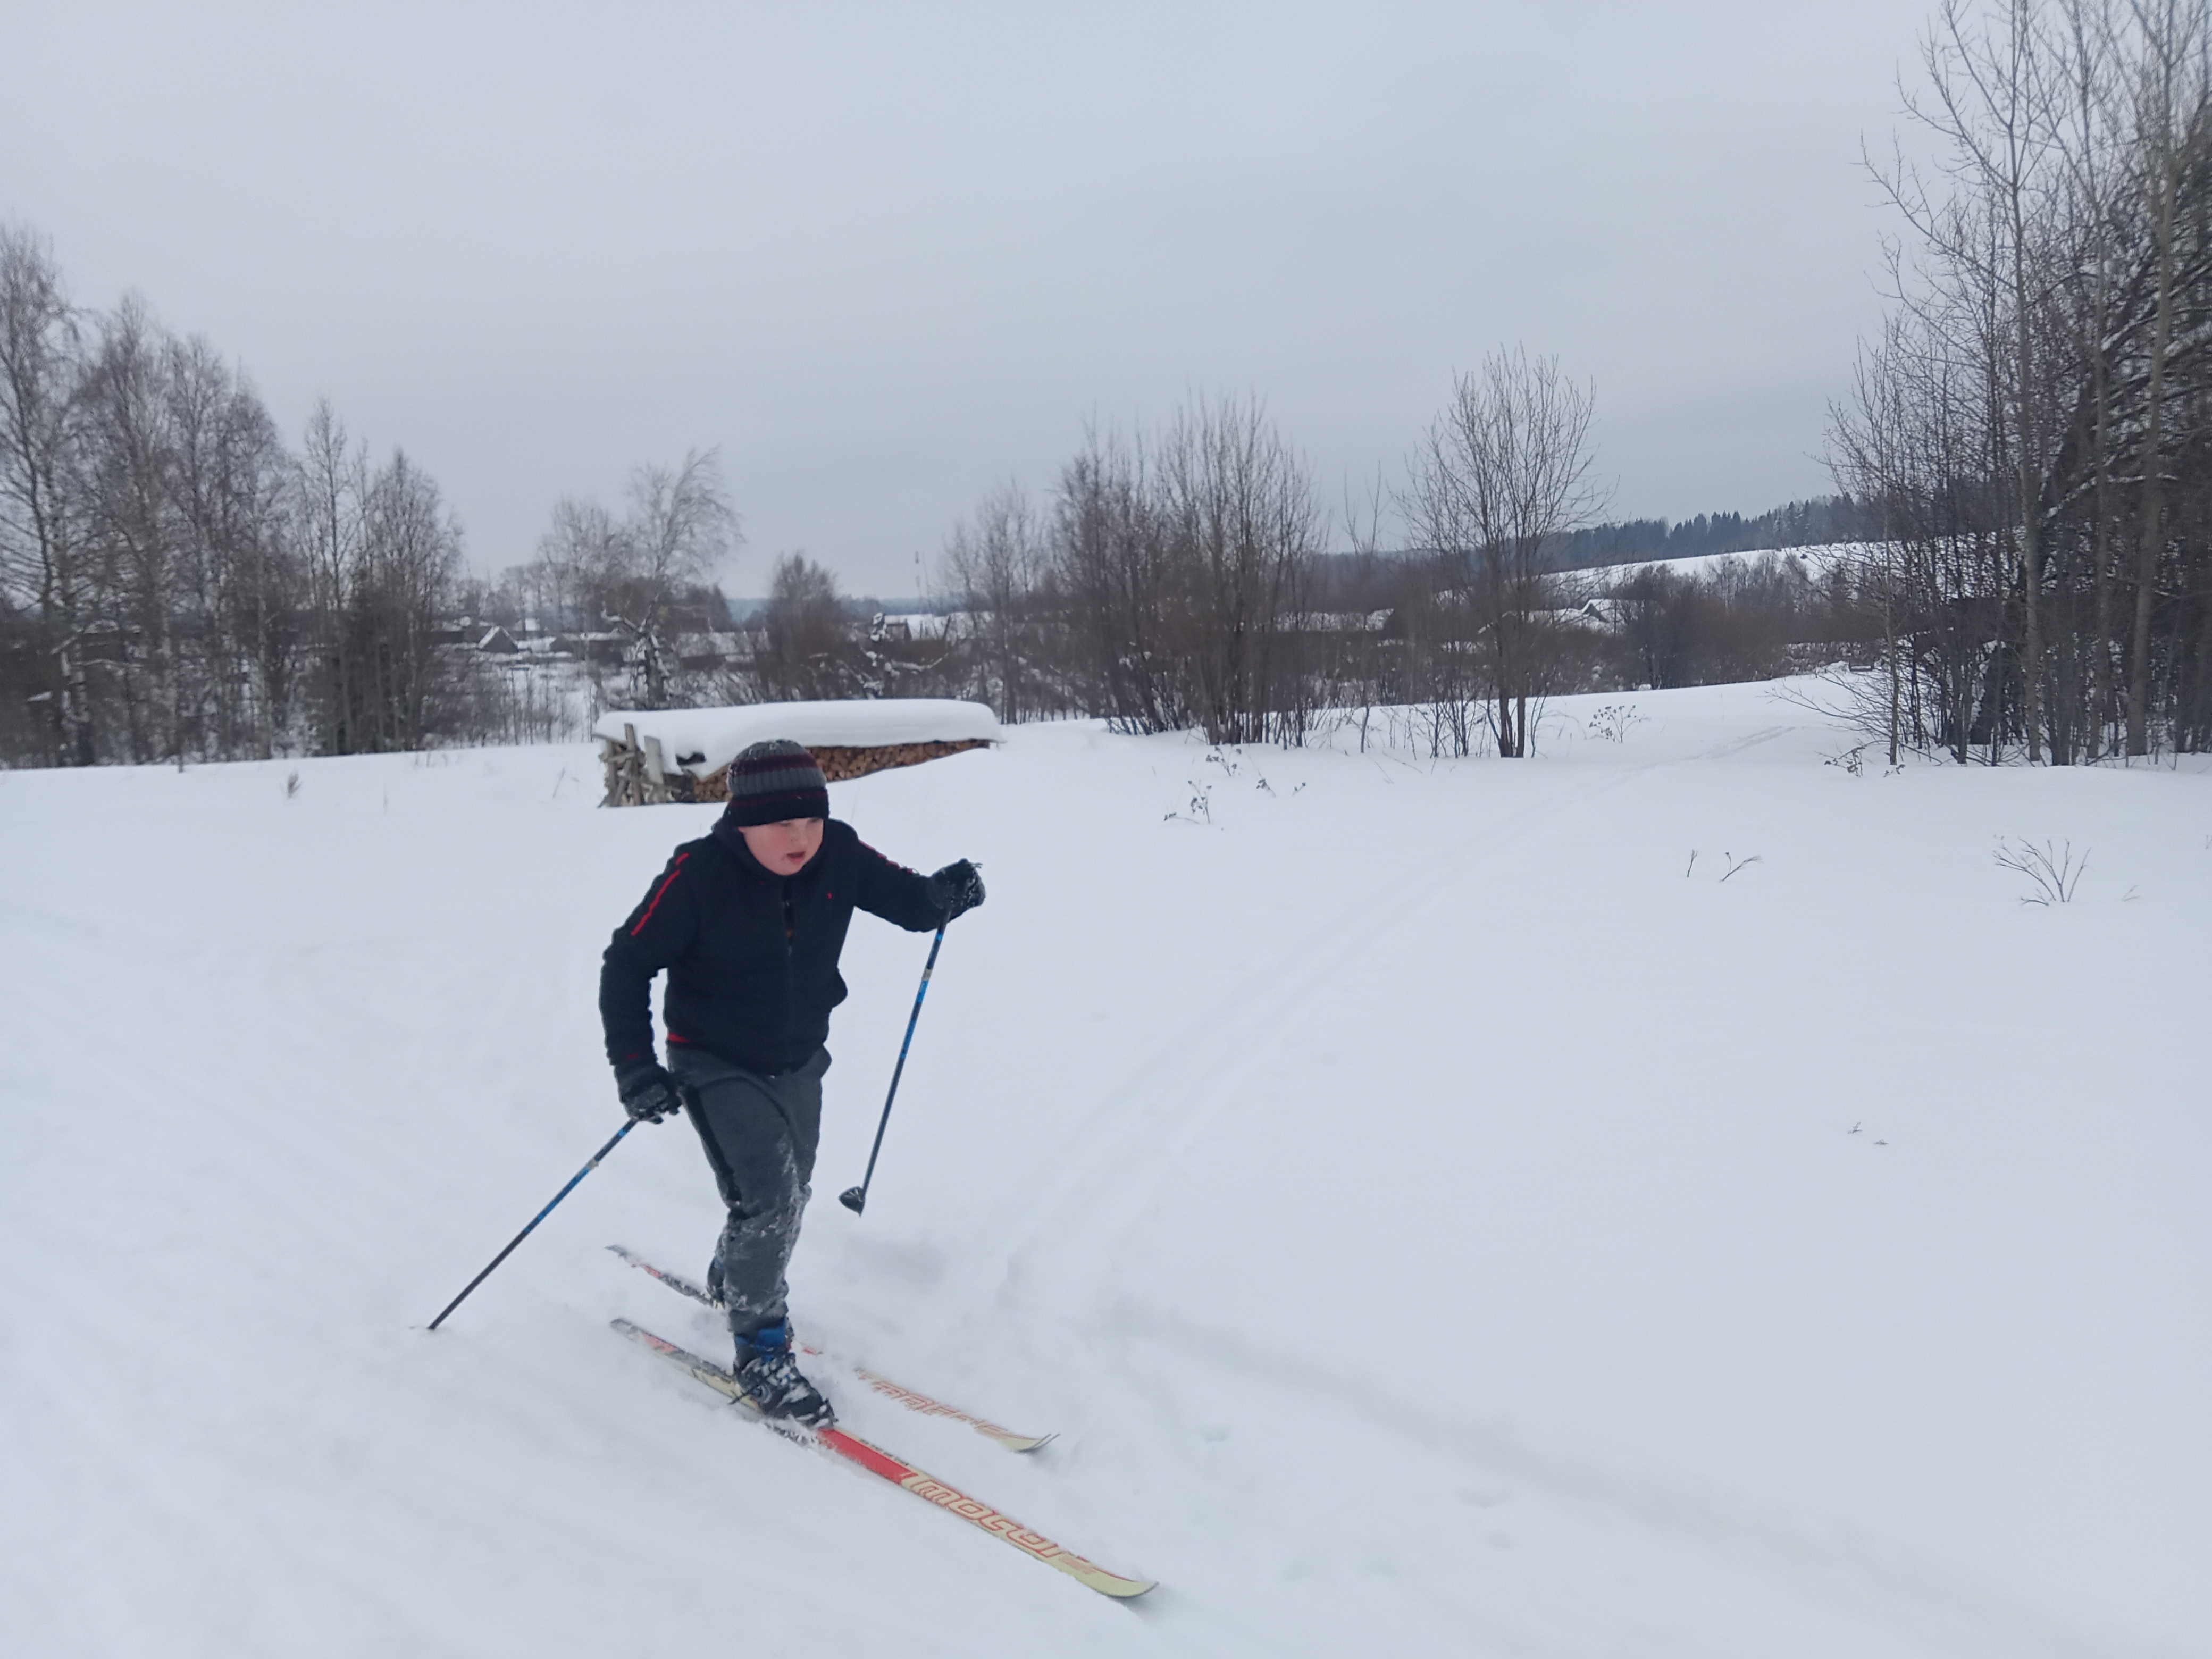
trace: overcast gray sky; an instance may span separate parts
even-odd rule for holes
[[[1600,456],[1619,517],[1761,509],[1831,487],[1818,460],[1826,404],[1879,316],[1876,197],[1856,165],[1862,138],[1886,145],[1927,0],[1742,3],[884,5],[131,5],[10,2],[0,14],[0,216],[46,233],[81,301],[102,307],[135,289],[173,328],[203,333],[249,368],[279,421],[295,433],[319,394],[380,451],[402,445],[441,483],[483,570],[528,558],[559,495],[616,498],[632,465],[717,445],[750,544],[724,576],[732,592],[761,592],[774,554],[803,546],[858,590],[898,595],[980,492],[1010,477],[1042,489],[1090,421],[1157,424],[1192,394],[1258,394],[1337,500],[1346,480],[1392,477],[1462,368],[1518,342],[1597,386]]]

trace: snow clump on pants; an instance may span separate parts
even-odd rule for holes
[[[738,1339],[784,1321],[787,1313],[785,1273],[799,1231],[818,1145],[823,1078],[831,1061],[825,1048],[793,1070],[769,1075],[749,1071],[713,1055],[671,1044],[671,1068],[696,1103],[689,1109],[728,1213],[708,1279],[726,1307],[731,1330]]]

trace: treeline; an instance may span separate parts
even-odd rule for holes
[[[1455,380],[1453,399],[1419,437],[1403,483],[1374,501],[1353,554],[1325,552],[1333,526],[1309,466],[1255,402],[1233,400],[1186,407],[1156,431],[1092,432],[1038,498],[1015,483],[993,488],[947,536],[936,570],[941,616],[857,616],[830,573],[797,554],[780,561],[767,605],[742,625],[731,659],[678,688],[686,700],[947,695],[989,702],[1005,720],[1088,715],[1133,732],[1196,728],[1215,742],[1300,742],[1320,723],[1365,725],[1377,708],[1410,707],[1419,737],[1437,755],[1532,753],[1544,699],[1560,694],[1769,677],[1868,652],[1858,598],[1834,568],[1769,553],[1689,577],[1668,571],[1562,570],[1561,554],[1593,508],[1590,397],[1551,361],[1502,351]],[[1844,497],[1729,521],[1733,526],[1790,522],[1831,542],[1855,509]],[[1417,551],[1383,550],[1377,528],[1387,518]]]
[[[570,499],[557,504],[538,558],[490,587],[464,571],[462,530],[432,479],[401,450],[377,460],[324,402],[288,444],[245,373],[203,339],[167,331],[134,299],[103,312],[73,303],[48,245],[28,230],[0,227],[0,765],[185,762],[414,750],[440,743],[545,740],[580,736],[596,707],[611,699],[659,704],[677,697],[686,674],[675,647],[682,630],[731,625],[714,572],[742,540],[710,452],[635,471],[621,511]],[[474,648],[495,611],[568,630],[571,639],[533,638],[527,659]]]
[[[1582,568],[1617,563],[1869,541],[1881,535],[1880,514],[1846,493],[1791,502],[1762,514],[1717,513],[1673,522],[1664,519],[1632,520],[1588,526],[1563,538],[1553,558],[1560,568]]]
[[[1878,517],[1882,554],[1862,565],[1857,599],[1879,646],[1879,673],[1854,680],[1861,720],[1889,745],[2063,763],[2212,744],[2212,7],[2204,1],[2001,0],[1978,15],[1947,3],[1923,51],[1924,83],[1911,110],[1942,152],[1930,174],[1899,164],[1880,174],[1911,231],[1893,263],[1897,302],[1882,338],[1864,349],[1852,393],[1834,410],[1832,445],[1838,481]]]
[[[460,558],[461,532],[433,480],[399,451],[374,462],[326,404],[317,408],[296,447],[287,446],[246,374],[201,338],[172,334],[133,299],[102,313],[72,304],[47,245],[27,230],[0,227],[0,761],[30,765],[230,759],[295,751],[336,754],[416,747],[437,734],[465,735],[479,705],[465,665],[441,663],[433,639]]]
[[[1094,614],[1089,668],[1059,566],[1065,502],[1058,488],[1042,506],[1011,484],[992,491],[951,536],[939,576],[951,584],[923,614],[885,614],[878,602],[845,595],[834,573],[799,553],[778,560],[767,601],[738,619],[715,590],[696,590],[671,611],[669,702],[675,706],[823,698],[949,696],[990,702],[1005,720],[1100,716],[1122,730],[1240,729],[1222,720],[1209,727],[1194,696],[1143,700],[1137,674],[1118,690],[1108,652],[1116,642]],[[1769,552],[1724,560],[1699,575],[1652,569],[1549,573],[1542,583],[1529,705],[1557,694],[1764,679],[1846,659],[1865,667],[1875,648],[1846,572]],[[1285,591],[1307,601],[1265,621],[1273,708],[1243,728],[1294,744],[1322,725],[1364,726],[1382,708],[1404,707],[1395,725],[1440,756],[1497,747],[1488,700],[1486,629],[1450,565],[1429,554],[1312,560],[1291,573]],[[1163,641],[1196,636],[1209,654],[1205,614],[1194,607],[1161,606],[1128,629]],[[641,702],[642,687],[622,657],[612,652],[593,669],[602,703]],[[484,597],[485,615],[520,625],[528,585],[519,569]],[[1167,648],[1146,667],[1154,685],[1197,686],[1199,664]]]
[[[1014,486],[993,492],[949,538],[939,571],[957,614],[914,617],[856,615],[833,573],[797,551],[777,560],[767,601],[754,616],[732,620],[726,599],[697,586],[713,538],[644,533],[649,500],[680,501],[682,480],[656,494],[641,472],[629,513],[619,520],[587,505],[563,502],[534,562],[509,572],[487,599],[497,615],[514,616],[526,604],[540,617],[611,622],[629,693],[644,706],[769,700],[945,695],[985,697],[1008,721],[1062,714],[1101,714],[1123,729],[1148,732],[1199,726],[1223,741],[1259,741],[1299,732],[1318,683],[1294,646],[1327,523],[1305,466],[1254,404],[1193,408],[1157,435],[1097,435],[1067,465],[1043,508]],[[697,512],[686,523],[720,522]]]
[[[1203,404],[1182,410],[1157,433],[1092,433],[1037,505],[1015,485],[992,491],[948,538],[940,568],[961,611],[934,672],[951,673],[1008,720],[1069,712],[1103,717],[1123,731],[1202,730],[1212,742],[1299,742],[1324,714],[1402,702],[1429,707],[1437,752],[1529,753],[1534,713],[1547,695],[1586,687],[1601,649],[1591,619],[1564,608],[1552,551],[1591,514],[1590,393],[1563,377],[1554,362],[1503,352],[1455,380],[1454,398],[1422,437],[1406,483],[1389,504],[1424,552],[1386,558],[1369,532],[1352,564],[1322,559],[1330,523],[1308,465],[1254,401]]]
[[[325,404],[288,443],[244,373],[203,339],[172,334],[134,300],[102,312],[73,303],[46,244],[14,228],[0,234],[0,763],[20,764],[184,762],[416,749],[434,743],[573,738],[598,707],[939,694],[987,697],[1007,720],[1083,714],[1139,732],[1197,727],[1220,742],[1297,741],[1333,711],[1423,704],[1437,752],[1527,754],[1545,696],[1644,680],[1659,684],[1782,662],[1780,611],[1751,629],[1683,624],[1678,594],[1664,649],[1578,602],[1554,568],[1591,511],[1589,396],[1546,361],[1502,353],[1459,380],[1388,507],[1423,552],[1384,556],[1370,525],[1356,555],[1328,555],[1332,524],[1308,465],[1255,402],[1193,405],[1155,432],[1094,433],[1038,504],[1012,485],[992,492],[948,538],[939,570],[952,617],[858,619],[831,573],[798,553],[780,559],[760,613],[736,620],[714,577],[743,538],[710,452],[635,471],[622,503],[557,502],[535,559],[486,584],[463,573],[461,531],[432,479],[400,451],[375,460]]]

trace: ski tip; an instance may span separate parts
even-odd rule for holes
[[[1076,1558],[1069,1558],[1050,1563],[1094,1591],[1118,1600],[1134,1601],[1157,1588],[1157,1581],[1127,1577]]]
[[[1040,1437],[1030,1437],[1008,1432],[983,1431],[986,1436],[1009,1451],[1024,1454],[1034,1453],[1059,1438],[1057,1431]]]
[[[856,1187],[847,1190],[840,1194],[839,1202],[857,1215],[863,1213],[866,1196],[863,1188]]]

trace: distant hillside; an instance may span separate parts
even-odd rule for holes
[[[1877,539],[1881,528],[1874,513],[1846,494],[1794,501],[1756,515],[1718,512],[1677,522],[1662,519],[1637,519],[1596,525],[1562,539],[1552,556],[1553,568],[1563,570],[1778,549],[1829,545]],[[1399,562],[1425,557],[1429,549],[1407,548],[1370,554],[1332,554],[1317,560],[1318,594],[1322,602],[1341,605],[1387,603]]]
[[[1593,526],[1567,538],[1555,561],[1559,568],[1578,568],[1616,563],[1869,540],[1880,536],[1880,526],[1865,507],[1846,494],[1794,501],[1750,518],[1736,513],[1719,513],[1672,523],[1664,519],[1632,520]]]

